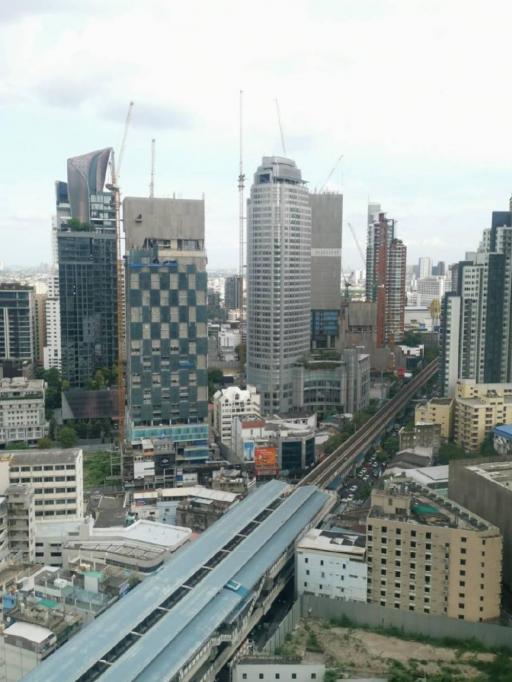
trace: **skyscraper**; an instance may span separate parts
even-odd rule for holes
[[[312,230],[311,231],[311,349],[333,349],[337,344],[339,336],[341,265],[342,225],[343,198],[341,194],[328,192],[322,193],[310,194]]]
[[[128,439],[133,445],[144,439],[165,439],[172,444],[177,461],[207,459],[208,453],[207,303],[207,279],[204,240],[204,201],[129,197],[123,200],[123,218],[126,237],[127,354]]]
[[[512,382],[512,215],[510,211],[493,211],[491,229],[485,230],[479,252],[466,252],[470,258],[460,262],[456,269],[452,291],[443,301],[441,313],[441,372],[440,377],[443,393],[448,396],[454,396],[457,379],[473,379],[479,383]]]
[[[2,283],[0,287],[0,365],[3,369],[4,376],[10,377],[19,375],[23,367],[35,365],[35,293],[33,287],[16,283]]]
[[[67,166],[68,183],[56,182],[57,223],[56,227],[61,333],[62,373],[72,386],[85,386],[96,370],[103,367],[111,368],[117,362],[117,300],[115,204],[113,194],[105,189],[105,180],[112,150],[108,148],[69,159]]]
[[[264,157],[255,174],[247,209],[247,273],[248,307],[247,382],[256,387],[262,398],[262,413],[267,414],[290,411],[293,406],[293,364],[309,351],[311,316],[311,208],[309,194],[295,161],[280,157]]]
[[[366,296],[368,301],[377,303],[376,343],[378,348],[400,340],[403,334],[404,327],[406,260],[406,248],[402,241],[395,238],[395,220],[387,219],[384,213],[380,212],[375,216],[374,209],[380,207],[376,205],[369,205],[369,221],[368,230]]]
[[[224,287],[224,305],[227,310],[236,310],[240,308],[240,295],[241,291],[240,280],[240,275],[232,275],[227,277],[226,276]]]
[[[419,275],[418,279],[423,279],[432,276],[432,259],[429,257],[420,257],[418,265]]]

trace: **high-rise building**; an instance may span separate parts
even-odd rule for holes
[[[57,221],[56,226],[56,238],[59,278],[60,321],[61,331],[61,361],[63,377],[68,380],[71,386],[85,386],[98,368],[112,368],[117,361],[117,267],[115,211],[114,195],[105,189],[105,181],[112,151],[108,148],[68,159],[67,167],[67,183],[56,182]]]
[[[441,276],[433,276],[427,277],[418,280],[417,285],[417,290],[419,298],[418,304],[429,307],[434,300],[441,301],[445,292],[445,278]]]
[[[340,301],[342,225],[343,198],[341,194],[330,192],[310,194],[311,214],[311,349],[333,349],[337,345],[340,334]]]
[[[446,263],[443,261],[439,261],[436,266],[433,266],[432,271],[432,275],[435,276],[442,277],[446,275]]]
[[[226,276],[224,287],[224,307],[228,310],[238,310],[240,307],[241,279],[239,275],[232,275],[227,277]]]
[[[172,446],[177,461],[207,459],[208,453],[207,305],[207,280],[204,238],[204,200],[137,198],[130,197],[123,200],[123,217],[126,236],[127,361],[128,439],[135,445],[143,439],[166,439]]]
[[[35,364],[35,293],[33,287],[15,283],[1,283],[0,288],[0,364],[3,368],[5,376],[12,376],[18,373],[22,367]]]
[[[441,312],[441,386],[445,395],[454,396],[457,379],[472,379],[479,383],[512,382],[512,213],[508,211],[493,212],[491,229],[486,230],[478,252],[467,253],[471,258],[460,262],[453,272],[451,293],[444,299]]]
[[[264,157],[255,174],[247,209],[247,279],[248,301],[247,381],[256,388],[261,397],[262,413],[267,414],[289,412],[293,406],[293,368],[296,361],[309,351],[311,316],[311,209],[309,193],[294,161],[280,157]]]
[[[432,259],[429,257],[419,257],[418,267],[419,275],[418,279],[423,279],[432,276]]]
[[[47,293],[35,293],[34,302],[34,329],[35,351],[35,360],[38,367],[43,367],[44,363],[44,350],[46,335],[46,307]]]
[[[367,270],[366,291],[367,301],[377,303],[376,344],[380,347],[400,340],[404,331],[404,316],[406,297],[405,289],[406,269],[406,248],[402,241],[395,238],[395,220],[386,218],[384,213],[380,212],[375,220],[374,210],[379,205],[369,205],[368,241],[367,246]]]
[[[49,274],[48,281],[48,291],[45,303],[45,343],[43,352],[44,358],[44,369],[57,368],[60,372],[61,366],[61,341],[59,280],[57,271],[53,271]]]

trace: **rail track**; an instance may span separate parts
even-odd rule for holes
[[[389,424],[401,411],[414,396],[438,371],[438,361],[434,360],[425,367],[395,396],[342,444],[300,480],[299,485],[313,484],[325,489],[336,477],[345,472],[352,466],[357,456],[381,435]]]

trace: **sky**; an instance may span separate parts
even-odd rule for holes
[[[239,120],[239,91],[244,90],[244,168],[249,184],[263,155],[283,154],[275,103],[278,98],[287,155],[295,160],[312,190],[323,186],[338,157],[343,156],[326,187],[344,193],[343,269],[364,267],[347,224],[351,223],[363,250],[365,246],[367,201],[380,202],[387,215],[397,219],[397,235],[407,244],[409,264],[423,255],[453,263],[478,246],[482,230],[489,225],[491,210],[506,210],[512,189],[510,116],[512,96],[510,85],[512,5],[508,0],[261,0],[257,3],[244,0],[20,0],[0,2],[0,260],[7,266],[49,263],[51,218],[54,212],[54,180],[66,178],[66,158],[108,146],[119,149],[129,100],[135,102],[119,181],[124,195],[146,196],[149,192],[151,139],[156,138],[155,195],[205,199],[207,252],[210,268],[237,268]]]

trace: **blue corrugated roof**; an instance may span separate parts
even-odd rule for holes
[[[493,430],[493,432],[498,433],[498,434],[507,437],[511,437],[512,439],[512,424],[503,424],[505,425],[496,426]]]
[[[306,485],[291,495],[200,581],[200,587],[191,590],[103,673],[101,680],[160,680],[168,677],[188,661],[192,654],[207,642],[211,634],[242,601],[247,593],[321,508],[326,500],[326,494]],[[278,481],[273,481],[259,488],[226,514],[197,540],[186,546],[170,559],[158,573],[148,578],[58,650],[26,677],[27,682],[74,681],[99,660],[215,554],[224,545],[284,492],[287,485]],[[224,589],[230,579],[243,585],[243,592]]]

